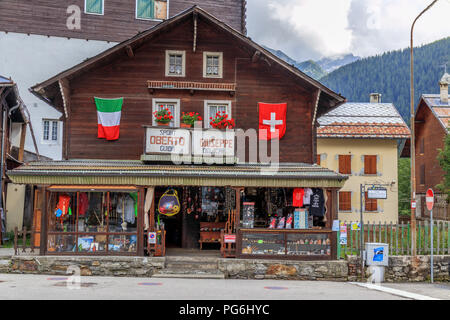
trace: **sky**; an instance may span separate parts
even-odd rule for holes
[[[386,51],[408,48],[410,41],[410,31],[412,23],[417,15],[430,4],[433,0],[247,0],[247,22],[248,36],[258,43],[284,52],[297,61],[302,61],[311,59],[318,60],[323,57],[331,57],[351,53],[357,56],[366,57],[382,53]],[[414,34],[414,46],[428,43],[450,36],[450,0],[440,0],[416,22]]]

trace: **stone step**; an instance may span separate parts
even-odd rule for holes
[[[196,271],[180,269],[163,269],[153,275],[152,278],[174,278],[197,279],[225,279],[225,275],[223,273],[216,271],[217,272],[209,271],[211,272],[200,271]]]
[[[167,260],[165,265],[167,269],[171,269],[192,270],[192,271],[199,270],[217,270],[218,268],[218,264],[216,263],[210,263],[190,262],[185,262],[181,261],[173,262],[167,262]]]

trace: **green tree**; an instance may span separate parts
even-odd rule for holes
[[[398,200],[399,202],[398,206],[400,215],[410,215],[411,184],[410,182],[411,172],[411,162],[409,158],[400,158],[398,162]]]
[[[450,135],[447,134],[444,140],[444,149],[440,150],[438,157],[438,159],[440,166],[444,172],[443,180],[442,183],[436,186],[441,192],[447,193],[448,196],[447,201],[449,201],[450,199],[450,144]]]

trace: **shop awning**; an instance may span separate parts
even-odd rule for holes
[[[30,162],[6,173],[14,183],[21,184],[44,185],[111,185],[144,186],[224,186],[247,187],[317,187],[340,188],[344,185],[347,177],[317,165],[305,164],[282,164],[277,168],[259,164],[251,164],[227,166],[183,165],[147,165],[139,161],[123,161],[74,160],[70,161],[58,161]]]

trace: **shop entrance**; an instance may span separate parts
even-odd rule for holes
[[[207,251],[211,250],[220,251],[220,233],[225,227],[229,210],[234,209],[235,205],[234,190],[221,187],[157,187],[155,190],[155,224],[160,226],[164,225],[166,232],[166,246],[168,250],[173,249],[183,249]],[[166,215],[161,212],[160,206],[164,205],[164,200],[161,200],[167,192],[177,195],[180,207],[180,211],[174,215]]]

